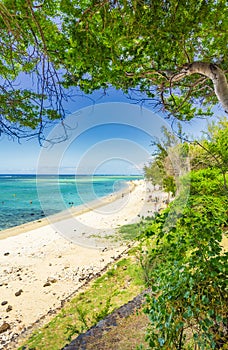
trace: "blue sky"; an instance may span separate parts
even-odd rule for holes
[[[69,133],[69,141],[42,149],[39,145],[37,140],[23,141],[19,145],[16,141],[8,140],[6,136],[0,137],[0,174],[33,174],[37,172],[46,173],[51,173],[56,172],[71,174],[79,173],[128,174],[141,174],[143,166],[148,160],[152,151],[151,144],[152,137],[160,137],[160,127],[164,120],[161,114],[153,114],[152,108],[144,110],[142,116],[140,106],[134,104],[121,92],[113,89],[109,89],[107,94],[104,95],[99,91],[88,97],[79,95],[74,102],[72,101],[65,105],[66,110],[67,110],[75,115],[66,118],[66,124],[69,123],[72,129]],[[184,126],[187,133],[190,134],[199,135],[201,130],[205,128],[207,122],[200,120],[194,120]],[[52,132],[50,139],[54,135],[61,136],[61,129],[57,126]],[[166,120],[163,125],[168,125]],[[95,108],[92,102],[95,101]],[[97,119],[99,122],[97,126]]]

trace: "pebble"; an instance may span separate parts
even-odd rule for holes
[[[48,278],[48,282],[52,283],[56,283],[57,281],[57,279],[55,278]]]
[[[10,329],[10,325],[6,322],[4,322],[0,327],[0,334]]]
[[[20,296],[23,291],[21,288],[20,290],[15,293],[15,296]]]
[[[4,301],[0,304],[3,306],[7,304],[8,302],[9,301]]]
[[[10,305],[9,304],[6,310],[6,312],[9,312],[14,308]]]
[[[48,281],[42,286],[45,287],[50,286],[52,284]]]

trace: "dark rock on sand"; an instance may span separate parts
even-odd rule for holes
[[[6,310],[6,312],[9,312],[14,308],[10,305],[9,304]]]
[[[6,322],[4,322],[0,327],[0,334],[10,329],[10,325]]]
[[[9,301],[4,301],[0,304],[3,306],[7,304],[8,302]]]
[[[48,278],[48,282],[53,283],[57,283],[57,279],[55,278]]]
[[[15,293],[15,296],[20,296],[23,291],[21,288],[20,290]]]
[[[43,286],[43,287],[47,287],[51,285],[51,284],[48,280]]]

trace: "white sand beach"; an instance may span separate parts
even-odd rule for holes
[[[160,191],[153,191],[143,179],[130,184],[129,188],[122,193],[114,194],[105,198],[97,203],[88,205],[83,208],[77,208],[50,218],[0,232],[0,327],[6,322],[10,328],[0,334],[0,349],[6,348],[8,342],[23,331],[32,325],[43,316],[60,307],[64,301],[84,285],[87,278],[95,275],[127,250],[127,245],[104,237],[111,236],[115,238],[115,231],[122,225],[139,221],[141,216],[146,216],[150,215],[164,205],[165,194]]]

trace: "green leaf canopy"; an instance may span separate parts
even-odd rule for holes
[[[6,0],[0,2],[0,28],[1,32],[0,67],[1,74],[0,89],[1,109],[0,113],[2,125],[7,121],[14,124],[16,106],[20,105],[23,117],[18,117],[18,127],[28,126],[28,118],[33,128],[39,126],[52,115],[58,118],[65,116],[62,101],[67,97],[64,87],[77,86],[86,93],[102,88],[106,88],[111,85],[128,93],[133,90],[141,91],[143,96],[160,103],[167,112],[182,120],[209,114],[209,107],[220,101],[225,111],[228,104],[228,90],[227,81],[228,63],[227,56],[228,8],[225,0],[216,1],[212,0],[187,1],[109,0],[58,0],[41,2],[29,0]],[[32,82],[31,75],[35,81],[31,96],[26,98],[34,108],[31,114],[24,106],[24,90],[19,87],[19,99],[15,100],[14,95],[18,80],[22,73]],[[9,114],[9,99],[12,106]],[[8,93],[12,98],[7,98]],[[54,114],[49,112],[55,110]]]

